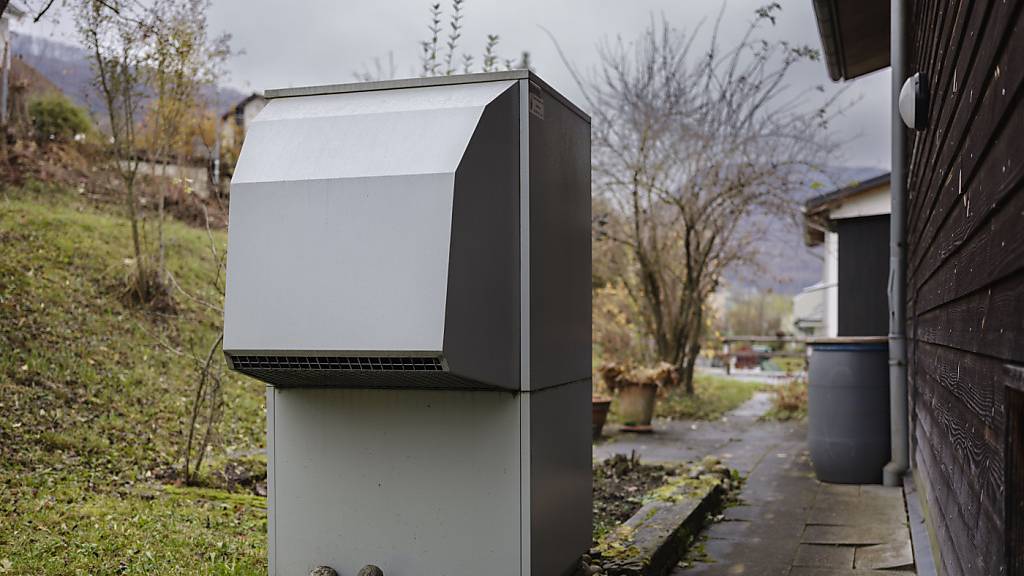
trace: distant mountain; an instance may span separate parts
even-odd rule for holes
[[[92,85],[92,73],[86,52],[80,47],[49,39],[12,32],[12,53],[14,58],[22,60],[43,75],[76,103],[92,111],[97,113],[100,100]]]
[[[37,70],[54,84],[66,95],[76,103],[90,110],[95,116],[100,117],[105,113],[101,98],[93,84],[93,73],[88,53],[81,46],[52,39],[12,32],[12,56],[18,58]],[[229,87],[219,87],[206,94],[208,101],[219,102],[219,112],[224,112],[247,95],[237,90]]]

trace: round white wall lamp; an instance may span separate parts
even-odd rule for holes
[[[929,89],[926,74],[919,72],[907,79],[901,89],[898,102],[899,113],[906,126],[912,129],[920,131],[927,128],[929,107]]]

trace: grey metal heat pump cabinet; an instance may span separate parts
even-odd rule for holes
[[[267,383],[270,574],[300,575],[321,564],[351,575],[367,564],[378,564],[388,576],[564,575],[590,544],[590,339],[590,118],[530,72],[498,73],[268,91],[269,103],[250,126],[232,181],[224,349],[231,367]]]

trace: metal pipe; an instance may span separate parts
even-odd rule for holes
[[[891,175],[890,258],[889,285],[889,351],[891,460],[883,469],[883,481],[886,486],[899,486],[909,466],[907,376],[905,333],[905,252],[906,157],[906,133],[898,109],[899,94],[906,75],[905,0],[891,0],[891,126],[892,132]]]

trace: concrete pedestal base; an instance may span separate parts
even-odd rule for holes
[[[534,392],[514,393],[487,391],[307,389],[268,388],[268,518],[270,574],[290,575],[307,574],[313,566],[330,566],[342,574],[355,574],[363,565],[376,564],[389,576],[421,576],[425,574],[456,576],[554,576],[570,568],[589,547],[591,527],[590,381],[583,381]]]

